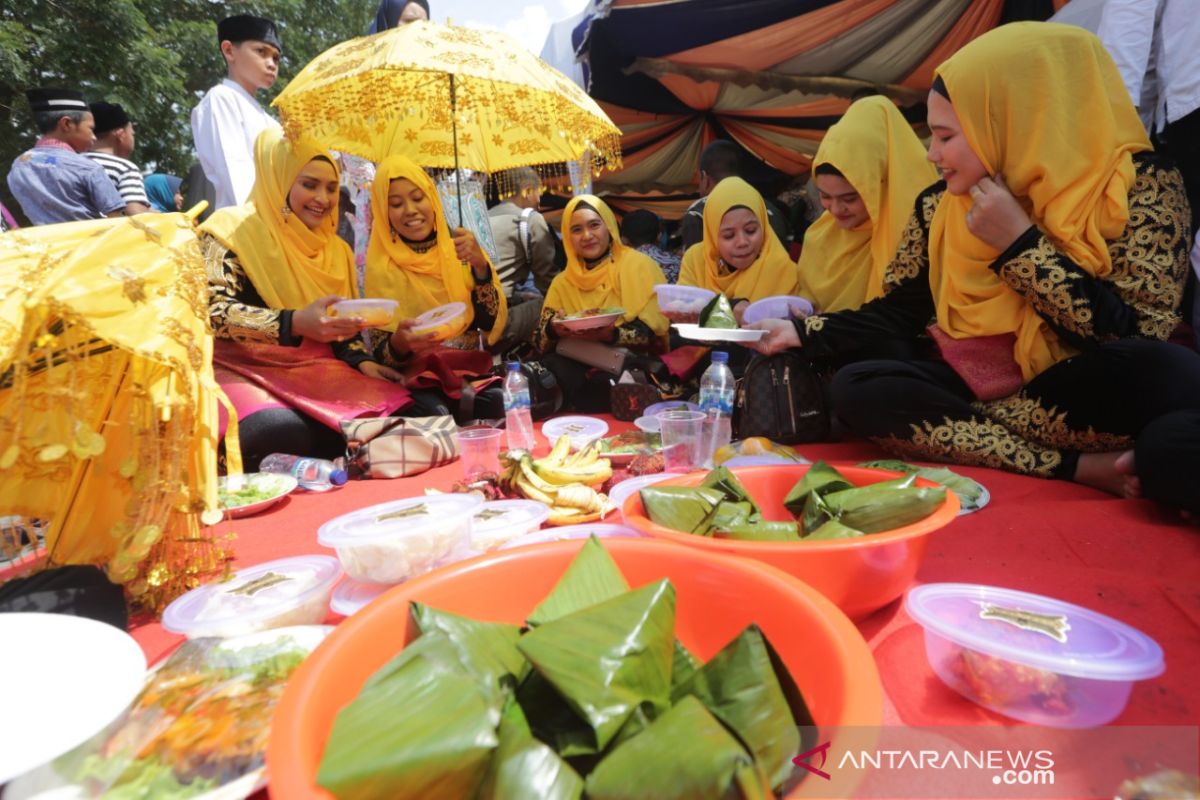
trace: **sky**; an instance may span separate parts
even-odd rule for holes
[[[432,21],[469,27],[497,29],[508,34],[522,43],[534,53],[540,55],[547,34],[552,23],[573,15],[585,7],[588,0],[549,0],[545,2],[529,2],[525,0],[429,0]]]

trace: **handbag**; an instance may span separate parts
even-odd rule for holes
[[[1023,373],[1012,355],[1017,336],[1012,333],[954,339],[935,324],[926,328],[943,361],[955,371],[979,401],[988,401],[1006,397],[1019,391],[1024,384]]]
[[[561,410],[563,399],[562,391],[554,374],[538,361],[521,361],[521,369],[529,384],[531,407],[531,418],[536,421],[546,419]],[[503,379],[507,374],[507,363],[501,363],[492,368],[488,374],[501,379],[476,394],[473,401],[473,419],[490,420],[502,420],[506,417],[503,401]]]
[[[644,410],[649,406],[662,400],[658,387],[648,382],[642,370],[631,370],[630,374],[634,381],[614,384],[610,391],[610,399],[611,413],[615,419],[623,421],[632,421],[643,415]]]
[[[781,444],[793,444],[826,441],[831,437],[831,418],[823,382],[808,362],[798,354],[785,352],[770,356],[756,355],[747,366],[735,394],[734,428],[739,439],[760,436]]]
[[[430,417],[391,417],[342,420],[340,425],[347,442],[347,465],[353,475],[374,478],[395,478],[416,475],[454,460],[459,455],[454,435],[459,429],[452,416],[434,416]]]
[[[629,349],[580,338],[566,338],[558,340],[555,353],[616,376],[622,373],[631,354]]]

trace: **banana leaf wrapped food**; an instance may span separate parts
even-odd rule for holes
[[[704,308],[701,312],[699,320],[700,326],[706,328],[735,329],[739,327],[731,305],[727,297],[722,294],[717,294]]]
[[[368,681],[360,696],[338,714],[324,754],[317,782],[340,799],[442,797],[515,798],[769,798],[793,777],[792,760],[802,749],[799,727],[813,724],[804,699],[761,631],[751,624],[706,663],[699,662],[675,637],[675,591],[668,580],[656,581],[631,590],[598,539],[591,538],[529,620],[530,628],[476,621],[414,603],[413,618],[422,633]]]
[[[960,508],[962,512],[974,511],[982,507],[987,501],[987,491],[983,485],[972,479],[944,467],[922,467],[898,460],[878,460],[860,463],[859,466],[911,473],[946,487],[955,493],[960,502]]]

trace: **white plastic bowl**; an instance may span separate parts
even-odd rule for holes
[[[970,700],[1001,714],[1034,724],[1062,728],[1084,728],[1108,724],[1122,713],[1135,681],[1160,675],[1165,669],[1162,649],[1153,639],[1130,626],[1095,611],[1044,596],[983,585],[947,583],[922,585],[909,591],[904,606],[911,617],[924,627],[926,653],[932,669],[944,683]]]
[[[381,327],[391,322],[399,303],[394,300],[382,298],[365,298],[338,301],[330,306],[328,310],[328,316],[356,318],[373,327]]]

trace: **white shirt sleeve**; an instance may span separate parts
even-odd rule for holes
[[[1143,81],[1149,68],[1154,38],[1155,23],[1161,0],[1107,0],[1103,8],[1101,19],[1097,32],[1099,37],[1113,58],[1135,106],[1140,106]]]
[[[192,113],[193,138],[199,159],[207,177],[216,189],[216,208],[243,204],[248,198],[254,182],[255,172],[252,148],[248,144],[239,99],[219,91],[211,91]]]

